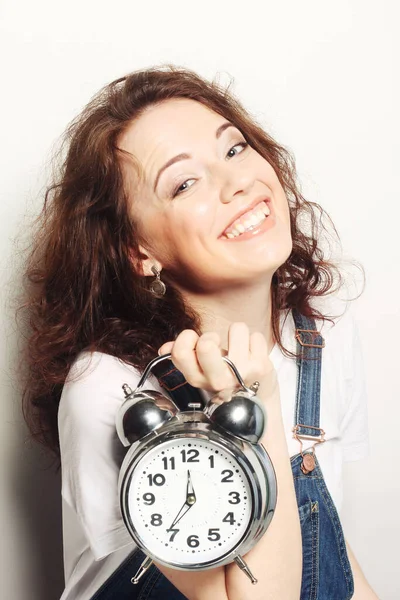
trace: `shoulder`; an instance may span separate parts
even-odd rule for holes
[[[328,358],[334,357],[341,362],[347,362],[352,352],[354,341],[358,333],[358,327],[355,315],[355,308],[352,303],[341,300],[337,298],[313,298],[311,304],[313,309],[319,311],[324,318],[315,318],[315,323],[317,331],[319,331],[325,342],[325,347],[323,353],[324,358]],[[288,311],[284,310],[281,314],[281,324],[283,339],[286,345],[291,351],[296,352],[295,324]]]
[[[114,427],[116,413],[124,398],[122,387],[126,382],[132,389],[136,388],[142,373],[131,365],[114,356],[105,353],[84,351],[78,355],[70,369],[63,388],[60,401],[58,417],[59,429],[61,430],[66,420],[78,424],[80,428],[87,430],[100,427],[105,425]],[[157,380],[152,375],[146,382],[146,387],[160,390]]]
[[[319,304],[318,309],[324,315],[325,319],[316,319],[316,325],[325,341],[325,347],[323,352],[324,360],[332,361],[341,366],[342,374],[346,377],[351,376],[351,368],[354,352],[358,350],[359,342],[358,324],[355,312],[356,312],[355,306],[353,302],[346,302],[337,298],[333,298]]]
[[[65,411],[74,413],[78,412],[83,415],[87,413],[92,414],[94,409],[97,413],[101,407],[117,403],[123,400],[122,384],[127,383],[134,387],[140,376],[139,371],[115,357],[101,352],[89,352],[85,351],[78,355],[71,367],[62,390],[59,411],[61,416]]]
[[[140,374],[136,368],[123,361],[117,357],[98,351],[93,352],[83,351],[76,358],[71,367],[65,382],[65,387],[69,387],[75,384],[84,385],[100,385],[105,383],[111,378],[113,381],[116,377],[118,378],[122,375],[139,378]]]

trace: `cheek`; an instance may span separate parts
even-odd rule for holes
[[[146,221],[143,225],[147,244],[164,264],[164,267],[170,267],[181,260],[186,260],[198,254],[201,250],[204,238],[211,229],[213,221],[210,212],[210,207],[202,203],[189,208],[189,204],[183,210],[181,206],[163,212],[153,211],[146,214]]]
[[[215,208],[210,201],[202,201],[197,197],[195,202],[191,202],[189,196],[172,210],[165,214],[165,230],[169,233],[179,231],[182,238],[194,240],[203,236],[210,232],[212,226],[215,221]]]
[[[282,188],[276,172],[270,163],[265,159],[259,155],[259,172],[263,180],[271,187],[272,191],[274,191]]]
[[[273,194],[273,198],[276,204],[276,208],[289,222],[289,204],[284,190],[275,171],[268,161],[267,161],[260,156],[262,172],[260,170],[260,177],[270,188]]]

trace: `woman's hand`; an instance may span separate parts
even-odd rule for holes
[[[263,334],[259,332],[250,333],[248,326],[241,322],[235,322],[229,327],[228,336],[228,350],[222,350],[220,336],[215,332],[207,332],[199,336],[194,330],[183,330],[174,341],[163,344],[159,350],[159,354],[171,353],[171,359],[174,364],[183,374],[188,383],[195,387],[210,391],[217,392],[238,387],[238,381],[228,364],[223,360],[223,356],[227,356],[233,363],[239,372],[246,385],[250,386],[256,380],[260,382],[269,376],[273,377],[276,373],[269,358],[267,342]]]

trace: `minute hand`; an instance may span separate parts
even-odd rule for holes
[[[181,519],[189,510],[193,506],[196,501],[196,497],[191,479],[190,472],[188,469],[187,489],[186,494],[186,500],[175,518],[173,522],[167,531],[171,530]]]
[[[189,504],[185,502],[185,503],[180,510],[178,514],[175,518],[173,522],[167,530],[168,531],[172,530],[174,527],[181,519],[190,509],[192,505]]]

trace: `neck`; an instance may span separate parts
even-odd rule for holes
[[[215,294],[202,295],[184,292],[185,298],[189,304],[201,317],[201,333],[213,331],[218,333],[221,339],[221,345],[224,350],[228,350],[228,334],[230,325],[235,322],[245,322],[249,328],[250,333],[257,331],[263,333],[268,345],[268,353],[270,353],[275,343],[272,331],[271,318],[272,314],[271,305],[271,281],[267,282],[263,280],[262,282],[232,290],[220,290]]]

